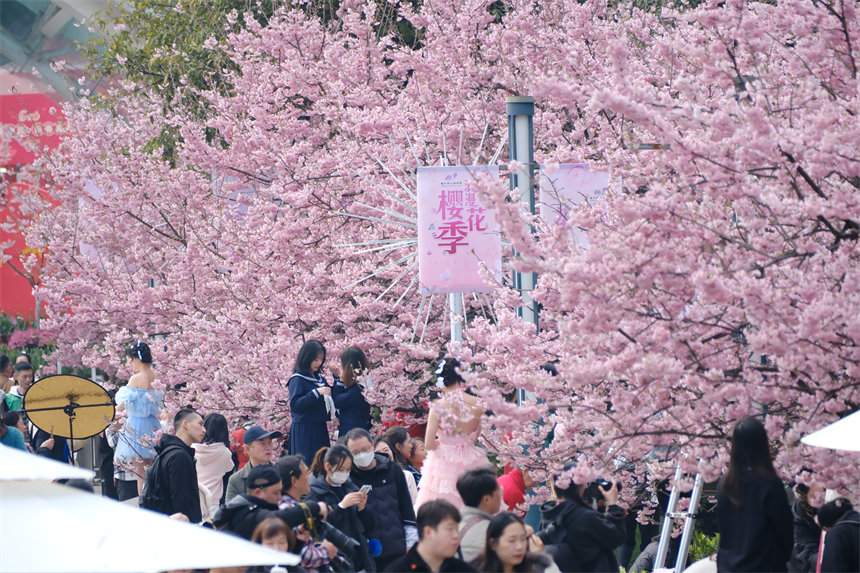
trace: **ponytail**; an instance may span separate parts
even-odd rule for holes
[[[325,457],[330,447],[322,447],[315,454],[310,467],[310,471],[313,475],[318,476],[324,476],[326,473],[324,465]]]
[[[330,447],[324,447],[317,451],[314,457],[310,470],[315,476],[325,476],[326,472],[325,467],[325,463],[329,463],[332,468],[338,468],[348,459],[352,462],[352,455],[346,446],[339,444],[335,444]]]

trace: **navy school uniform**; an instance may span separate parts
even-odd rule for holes
[[[356,382],[349,388],[340,380],[335,377],[335,383],[332,389],[332,397],[338,412],[339,426],[338,435],[343,436],[350,430],[357,427],[370,430],[371,424],[370,406],[364,397],[361,386]]]
[[[324,397],[316,388],[328,387],[325,380],[322,376],[310,377],[295,372],[289,380],[290,409],[292,418],[289,440],[289,450],[291,455],[302,454],[307,464],[311,462],[316,452],[321,448],[330,446],[330,442],[326,423],[330,418],[326,408]]]

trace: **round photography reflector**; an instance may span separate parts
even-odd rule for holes
[[[115,415],[115,405],[106,390],[96,383],[85,378],[71,375],[54,375],[43,378],[31,385],[25,394],[23,401],[23,409],[29,418],[39,429],[57,436],[79,440],[91,437],[105,430]]]

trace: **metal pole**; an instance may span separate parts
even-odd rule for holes
[[[510,172],[510,184],[511,190],[518,188],[520,192],[524,210],[533,216],[535,212],[534,173],[534,137],[533,132],[534,98],[526,96],[506,97],[506,106],[509,135],[509,158],[524,165],[522,170]],[[538,323],[538,313],[537,304],[528,293],[534,289],[536,282],[536,273],[518,273],[514,274],[514,288],[520,291],[523,301],[518,313],[525,321],[533,323],[537,331]]]
[[[675,571],[680,572],[685,569],[687,559],[696,519],[696,513],[700,499],[703,487],[703,479],[701,474],[697,474],[695,478],[694,484],[688,509],[676,562]]]
[[[455,344],[460,345],[463,339],[463,293],[448,293],[448,298],[449,314],[451,335],[451,339]]]
[[[523,164],[523,169],[510,172],[510,190],[519,189],[523,208],[531,215],[535,215],[534,170],[534,136],[533,132],[534,98],[526,96],[506,97],[506,108],[509,136],[509,159]],[[539,318],[537,304],[531,297],[529,293],[534,290],[537,278],[537,273],[522,273],[516,272],[513,277],[514,287],[521,293],[522,304],[516,313],[526,322],[533,323],[537,332]],[[518,389],[517,400],[520,404],[525,398],[525,391]]]
[[[672,489],[667,507],[666,515],[664,515],[659,544],[657,554],[654,563],[654,570],[664,567],[665,562],[669,547],[669,543],[671,535],[674,519],[672,517],[675,513],[680,494],[679,488],[675,485]],[[676,485],[682,476],[682,471],[679,465],[674,475],[674,482]]]

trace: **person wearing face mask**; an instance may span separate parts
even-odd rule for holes
[[[358,542],[359,548],[352,557],[354,571],[366,571],[371,573],[377,570],[374,560],[371,556],[368,541],[368,533],[376,529],[375,520],[367,505],[368,494],[360,492],[358,487],[350,480],[350,471],[353,466],[353,458],[349,450],[344,445],[336,444],[328,448],[324,448],[318,451],[311,465],[310,472],[316,476],[310,483],[310,491],[305,498],[309,501],[322,502],[330,506],[327,522]]]
[[[368,496],[367,506],[376,519],[376,527],[370,531],[370,536],[379,539],[382,546],[381,553],[376,559],[377,570],[382,570],[418,541],[418,533],[412,501],[402,469],[394,461],[382,454],[375,453],[372,438],[368,431],[361,428],[354,428],[345,435],[346,445],[352,455],[354,463],[350,473],[351,480],[359,488],[365,485],[373,487]]]
[[[371,426],[370,406],[363,394],[363,389],[372,389],[366,355],[361,349],[355,346],[350,346],[341,353],[340,358],[342,370],[340,377],[335,377],[332,389],[332,396],[339,421],[338,436],[344,436],[350,430],[357,427],[369,430]]]

